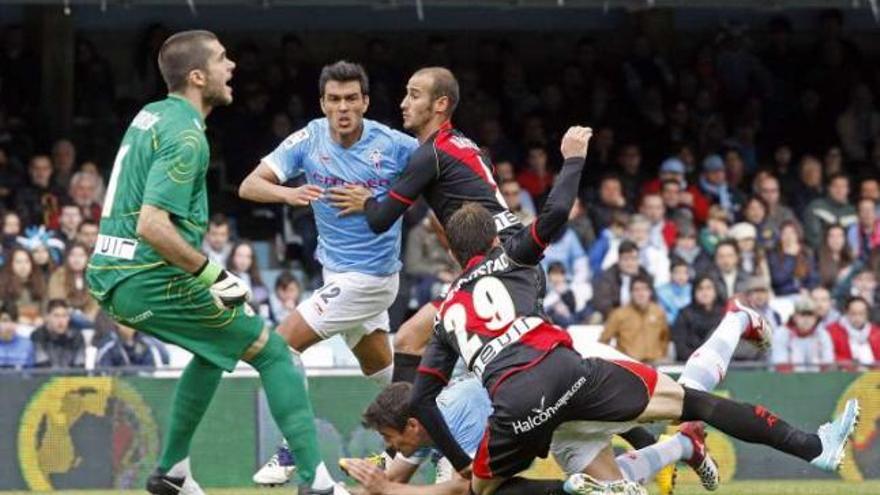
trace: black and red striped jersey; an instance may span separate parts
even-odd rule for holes
[[[490,160],[482,154],[478,146],[447,121],[428,139],[414,151],[401,175],[392,186],[387,200],[381,201],[370,199],[364,207],[369,225],[374,232],[382,232],[390,228],[409,206],[422,196],[444,226],[451,215],[466,202],[475,202],[481,204],[496,218],[496,228],[500,232],[511,226],[520,226],[519,220],[510,212],[493,177],[493,167]]]

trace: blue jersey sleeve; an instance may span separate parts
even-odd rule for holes
[[[306,157],[312,139],[317,138],[311,125],[307,126],[295,132],[289,136],[268,155],[261,160],[273,170],[280,184],[301,175],[304,172],[303,167],[304,158]]]

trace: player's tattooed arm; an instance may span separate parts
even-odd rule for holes
[[[536,219],[529,228],[523,229],[516,235],[510,238],[505,246],[508,256],[517,263],[524,265],[534,265],[539,262],[547,245],[565,229],[568,222],[570,211],[576,198],[590,138],[592,134],[591,128],[576,126],[569,128],[562,140],[560,149],[565,160],[545,203]]]

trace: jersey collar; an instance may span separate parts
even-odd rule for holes
[[[191,102],[182,96],[174,93],[169,93],[167,98],[176,100],[184,104],[188,111],[193,114],[195,121],[200,129],[205,132],[206,126],[203,115],[193,106]]]

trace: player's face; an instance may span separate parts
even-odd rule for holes
[[[433,109],[434,103],[431,91],[433,86],[433,81],[431,77],[425,74],[421,74],[412,76],[406,85],[406,94],[400,105],[402,111],[403,127],[407,130],[417,133],[429,123],[434,113]]]
[[[205,86],[203,90],[203,98],[210,107],[227,105],[231,104],[233,99],[232,94],[232,89],[228,84],[232,77],[234,69],[236,65],[231,59],[227,58],[226,50],[220,42],[216,40],[211,40],[208,44],[211,54],[206,65],[205,74]]]
[[[332,130],[341,135],[348,135],[359,131],[362,126],[363,117],[368,108],[369,102],[368,96],[364,95],[359,81],[340,81],[328,80],[324,88],[324,95],[320,101],[322,110],[327,119]]]
[[[402,431],[398,431],[389,427],[383,427],[378,430],[386,445],[393,448],[405,456],[412,456],[422,445],[422,435],[419,434],[420,427],[414,419],[410,418]]]

